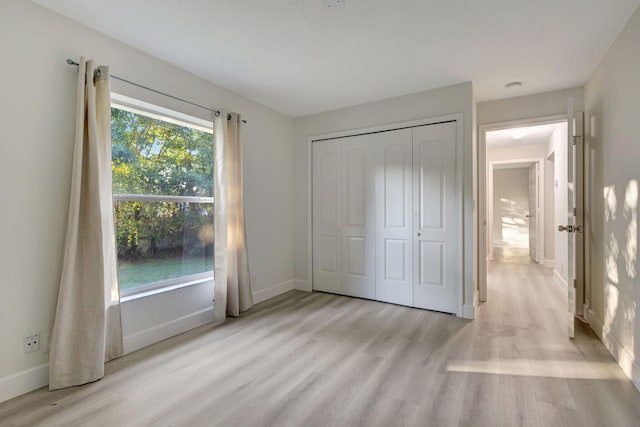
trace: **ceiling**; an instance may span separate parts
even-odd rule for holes
[[[639,4],[640,0],[346,0],[120,0],[98,1],[74,0],[33,0],[38,3],[105,34],[230,90],[291,116],[296,117],[473,80],[478,102],[583,85]],[[507,90],[504,84],[517,80],[524,82],[521,88]],[[332,2],[344,3],[343,7],[326,7]]]
[[[555,123],[553,124],[548,124],[489,131],[486,132],[486,143],[488,148],[511,146],[528,145],[545,144],[554,130],[562,125],[566,128],[565,123]]]

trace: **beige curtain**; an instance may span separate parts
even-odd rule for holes
[[[112,197],[111,160],[111,124],[109,74],[107,67],[101,66],[95,69],[93,63],[81,57],[78,76],[75,144],[71,188],[63,265],[50,348],[50,390],[88,383],[104,377],[104,363],[122,354],[122,333],[116,265],[116,257]]]
[[[241,117],[236,113],[223,114],[215,118],[214,127],[215,150],[214,161],[215,212],[214,217],[215,226],[214,307],[214,321],[224,321],[226,316],[238,316],[240,312],[248,310],[253,304],[251,289],[246,240],[243,195],[243,181],[242,150],[240,134]]]

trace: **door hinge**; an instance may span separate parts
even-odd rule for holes
[[[572,209],[572,212],[574,217],[577,216],[577,211],[575,207]]]
[[[577,288],[577,279],[573,279],[573,287],[576,288]]]
[[[581,139],[581,136],[579,135],[575,135],[574,137],[573,135],[572,145],[577,145],[577,142],[580,137]]]

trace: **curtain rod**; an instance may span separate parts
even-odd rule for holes
[[[110,77],[128,84],[168,97],[191,105],[211,112],[217,117],[219,117],[221,113],[219,110],[212,109],[192,102],[157,90],[134,82],[128,80],[112,74],[111,73]],[[70,65],[79,66],[79,63],[71,59],[67,59],[66,62]],[[232,115],[228,114],[226,119],[230,120]],[[246,124],[248,122],[242,118],[241,122]]]

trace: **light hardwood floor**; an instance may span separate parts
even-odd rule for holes
[[[242,316],[217,327],[205,326],[108,363],[106,379],[86,386],[53,392],[42,389],[0,404],[0,426],[16,426],[405,426],[640,426],[640,395],[592,332],[580,326],[575,340],[566,339],[566,298],[547,269],[528,263],[526,256],[502,254],[490,265],[489,301],[480,307],[474,322],[443,314],[370,301],[317,293],[291,292],[261,304]]]

